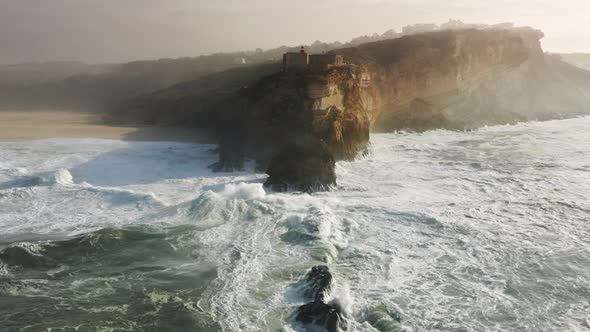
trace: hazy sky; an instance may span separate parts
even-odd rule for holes
[[[53,60],[77,60],[87,62],[118,62],[136,59],[151,59],[165,57],[193,56],[221,51],[243,50],[309,43],[315,41],[346,41],[363,34],[381,33],[392,28],[399,31],[402,26],[417,23],[441,23],[456,17],[467,23],[493,23],[512,21],[519,25],[529,25],[542,29],[546,34],[544,45],[546,50],[567,52],[578,51],[590,52],[590,0],[304,0],[294,1],[272,0],[0,0],[0,63],[11,63]]]

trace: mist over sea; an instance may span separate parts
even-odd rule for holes
[[[344,307],[350,331],[398,331],[399,327],[375,329],[374,314],[401,318],[403,331],[586,331],[590,329],[590,117],[489,127],[467,132],[442,131],[372,135],[370,153],[356,161],[337,163],[338,185],[332,192],[311,194],[280,194],[263,190],[264,174],[256,174],[252,165],[240,173],[213,173],[206,167],[216,161],[215,146],[162,142],[132,142],[90,139],[57,139],[0,143],[0,330],[46,331],[51,330],[114,331],[305,331],[293,323],[292,314],[304,302],[297,283],[313,265],[327,264],[334,274],[336,287],[329,298]]]

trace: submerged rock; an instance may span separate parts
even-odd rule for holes
[[[306,192],[327,190],[332,186],[336,186],[335,160],[331,153],[326,149],[324,145],[319,142],[316,144],[290,144],[281,149],[279,153],[273,158],[272,158],[267,170],[269,177],[264,186],[279,191],[297,190]]]
[[[367,322],[376,329],[381,332],[402,332],[401,318],[399,313],[388,310],[388,308],[383,305],[380,305],[370,310],[367,316]]]

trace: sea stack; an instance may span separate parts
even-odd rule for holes
[[[267,170],[269,177],[264,186],[277,191],[287,191],[291,190],[308,192],[328,190],[331,187],[336,185],[335,160],[333,156],[321,141],[316,141],[316,143],[298,144],[290,144],[283,147],[275,157],[271,160]]]
[[[266,185],[276,190],[326,190],[334,185],[334,161],[354,159],[368,150],[370,132],[422,131],[434,129],[470,129],[488,125],[505,124],[528,120],[557,118],[587,114],[590,110],[586,89],[568,90],[569,80],[587,81],[586,74],[567,75],[573,70],[562,69],[556,74],[560,61],[544,56],[540,43],[543,33],[533,28],[442,31],[414,35],[341,49],[322,54],[307,54],[305,50],[284,54],[282,70],[241,89],[233,98],[232,109],[222,123],[232,123],[234,127],[221,129],[221,136],[232,136],[231,140],[222,140],[218,168],[226,171],[240,165],[239,159],[248,158],[256,160],[259,169],[271,175]]]

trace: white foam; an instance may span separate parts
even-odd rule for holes
[[[336,305],[341,308],[346,316],[350,316],[353,312],[353,306],[355,301],[354,300],[353,295],[350,289],[350,285],[345,281],[340,281],[342,282],[337,282],[337,286],[330,295],[328,301]]]
[[[239,183],[237,184],[227,184],[224,188],[220,195],[228,199],[241,199],[245,200],[262,199],[267,195],[261,183],[254,183],[250,184],[246,183]]]
[[[233,187],[229,185],[225,193],[227,199],[251,199],[264,197],[263,189],[253,181],[264,178],[264,174],[255,174],[250,171],[223,174],[214,173],[207,167],[216,160],[217,155],[209,151],[215,146],[164,142],[130,142],[90,139],[53,139],[37,141],[0,142],[0,161],[4,168],[0,174],[0,233],[8,235],[31,232],[36,233],[57,233],[74,234],[91,231],[101,227],[118,226],[138,222],[152,222],[142,217],[156,210],[190,201],[210,190],[221,191],[225,184],[236,183]],[[171,218],[171,222],[187,222],[186,218]]]
[[[11,247],[16,247],[20,248],[24,250],[31,255],[39,257],[42,257],[43,255],[44,250],[43,245],[45,243],[20,242],[22,243],[16,243],[11,245]]]
[[[1,261],[0,262],[0,277],[6,276],[10,276],[10,270],[8,266]]]
[[[58,169],[54,174],[54,178],[56,183],[63,186],[70,186],[74,184],[73,177],[69,171],[70,170],[64,169]]]

